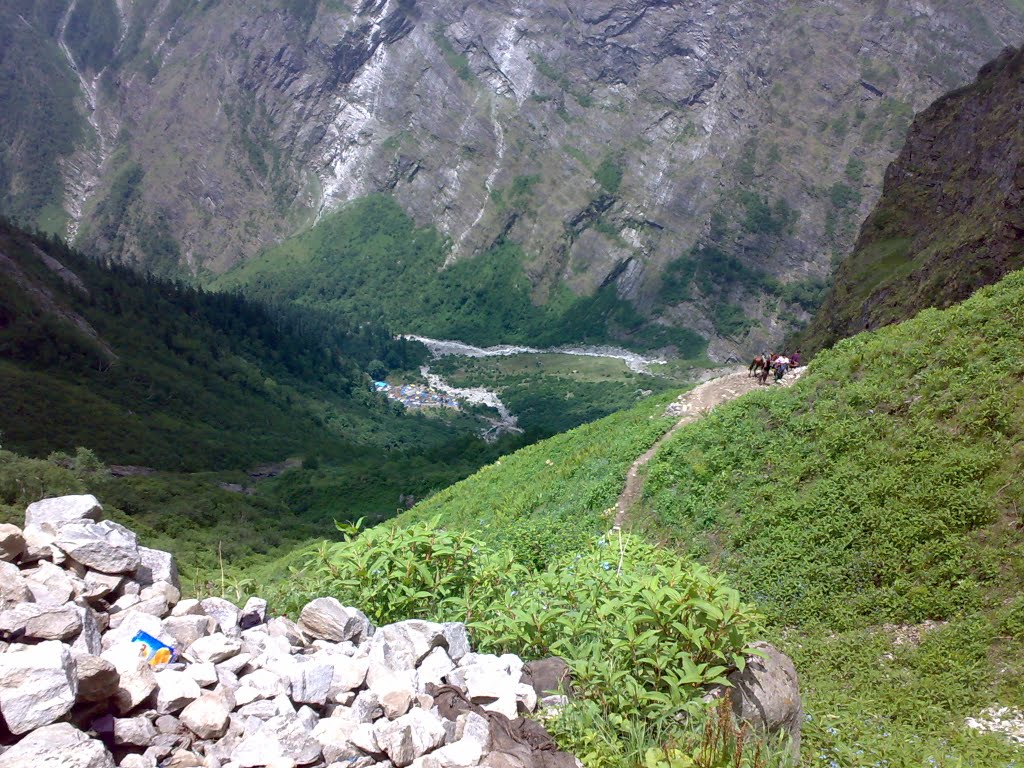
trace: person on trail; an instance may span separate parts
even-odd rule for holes
[[[800,367],[800,359],[801,355],[800,350],[796,350],[790,359],[793,369]]]
[[[776,359],[775,364],[775,381],[780,383],[788,369],[790,360],[784,354]]]
[[[770,356],[766,356],[765,363],[761,371],[758,381],[760,385],[765,385],[772,368],[774,362],[775,354]]]

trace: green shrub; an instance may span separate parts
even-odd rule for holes
[[[468,622],[476,649],[486,652],[515,653],[530,659],[556,654],[566,659],[574,671],[574,682],[581,700],[604,717],[619,739],[628,735],[630,721],[669,721],[680,712],[699,713],[705,708],[700,698],[708,684],[724,683],[727,670],[744,665],[748,639],[757,618],[735,592],[703,568],[628,536],[603,537],[587,548],[536,571],[519,564],[508,550],[494,550],[466,532],[450,532],[433,521],[407,527],[381,526],[346,541],[321,546],[307,566],[308,579],[291,597],[293,610],[309,595],[330,594],[345,603],[359,606],[378,624],[413,618]]]

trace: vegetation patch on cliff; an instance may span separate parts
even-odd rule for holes
[[[524,270],[521,248],[503,240],[484,253],[446,266],[448,245],[434,228],[418,228],[391,197],[365,197],[324,218],[317,226],[269,250],[218,279],[215,286],[245,289],[248,294],[274,301],[289,301],[334,312],[354,322],[381,322],[397,330],[440,338],[452,338],[483,346],[510,343],[550,346],[567,343],[613,343],[644,349],[674,345],[682,358],[701,358],[707,341],[691,330],[650,325],[630,303],[619,298],[611,284],[589,296],[576,296],[563,286],[555,289],[544,304],[535,303],[532,287]],[[614,181],[613,167],[605,174]],[[513,184],[510,200],[518,195]],[[528,180],[519,186],[528,191]]]

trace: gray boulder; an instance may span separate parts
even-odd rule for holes
[[[763,641],[752,644],[752,648],[762,655],[749,655],[744,671],[734,671],[728,678],[734,687],[729,692],[735,716],[763,732],[776,733],[783,731],[789,735],[794,756],[799,756],[803,715],[802,701],[795,667],[791,659],[769,643]],[[707,698],[723,697],[728,689],[719,688],[712,691]]]
[[[329,765],[337,762],[346,763],[351,763],[363,756],[363,752],[350,743],[350,738],[357,727],[371,727],[336,718],[327,718],[316,724],[312,730],[312,735],[320,744],[324,759]]]
[[[0,711],[11,733],[19,735],[52,723],[67,713],[75,702],[78,683],[74,661],[67,646],[57,641],[47,641],[35,646],[15,646],[0,655]]]
[[[0,561],[14,561],[22,554],[25,548],[25,540],[20,528],[10,524],[0,524]]]
[[[171,615],[175,617],[190,615],[206,615],[199,600],[193,598],[189,598],[178,602],[172,610]]]
[[[82,628],[82,620],[76,605],[69,603],[59,606],[43,605],[35,603],[23,603],[0,613],[0,636],[10,636],[38,640],[68,640],[77,636]]]
[[[197,682],[185,672],[168,669],[164,669],[154,673],[157,686],[157,702],[156,709],[159,714],[175,714],[200,697],[202,692]]]
[[[12,563],[0,561],[0,611],[5,611],[22,603],[33,602],[35,598],[19,569]]]
[[[331,688],[328,695],[333,699],[338,694],[355,691],[361,688],[365,684],[370,660],[365,656],[350,657],[344,656],[330,656],[329,661],[333,668]]]
[[[87,654],[75,655],[76,669],[76,674],[78,681],[77,701],[82,702],[101,702],[111,698],[117,693],[119,685],[119,675],[114,665],[99,656]]]
[[[407,714],[392,722],[382,721],[375,729],[375,738],[381,749],[398,768],[410,765],[416,759],[441,746],[445,739],[445,730],[437,718],[421,709],[414,709]]]
[[[228,633],[238,628],[240,612],[239,608],[229,601],[225,599],[217,597],[210,597],[201,601],[202,608],[205,613],[216,620],[220,626],[222,632]]]
[[[371,662],[378,663],[394,671],[413,670],[436,648],[447,650],[449,643],[445,633],[445,625],[421,620],[407,620],[378,628],[370,640],[369,655]]]
[[[149,698],[158,687],[153,670],[145,659],[139,656],[137,649],[130,643],[123,643],[114,646],[104,652],[101,657],[113,665],[119,676],[118,689],[114,698],[118,713],[126,714]]]
[[[300,616],[299,627],[313,637],[338,642],[350,641],[358,643],[370,635],[374,630],[368,618],[358,609],[344,606],[334,597],[324,597],[313,600],[302,609]]]
[[[309,662],[292,664],[289,670],[289,677],[291,685],[291,698],[295,703],[302,704],[322,705],[326,702],[332,683],[334,671],[333,666],[320,660],[314,660]]]
[[[201,638],[212,634],[218,623],[208,615],[185,615],[183,616],[168,616],[164,621],[164,632],[173,637],[175,646],[179,648],[186,648]]]
[[[72,644],[72,651],[74,655],[84,654],[99,655],[102,651],[102,632],[99,620],[99,615],[86,604],[73,604],[80,618],[81,624],[81,630],[77,637]]]
[[[263,625],[266,621],[267,601],[261,598],[255,597],[250,597],[245,604],[241,611],[239,622],[241,629],[245,630],[255,626]]]
[[[107,574],[85,568],[79,564],[75,564],[75,572],[82,580],[85,586],[81,596],[87,600],[93,602],[105,597],[120,588],[124,579],[124,575],[116,574]]]
[[[114,718],[114,743],[119,746],[147,747],[157,737],[157,730],[151,721],[143,716],[128,718]]]
[[[33,526],[40,527],[48,524],[55,529],[64,523],[80,520],[100,521],[102,514],[102,507],[94,495],[71,495],[45,499],[31,504],[26,508],[25,521],[26,528]]]
[[[207,692],[191,703],[181,712],[180,721],[201,739],[219,739],[226,733],[230,720],[231,708],[225,697],[218,693]]]
[[[60,723],[39,728],[28,735],[0,756],[0,768],[115,768],[114,760],[102,743],[89,737],[68,723]]]
[[[223,662],[239,653],[242,644],[240,640],[228,637],[221,633],[217,633],[199,639],[192,643],[188,650],[189,655],[199,662],[211,662],[217,664]]]
[[[181,587],[179,574],[174,557],[170,553],[141,546],[138,549],[140,563],[134,574],[134,580],[144,586],[149,586],[159,582],[165,582],[171,585],[180,592]]]
[[[75,561],[91,569],[110,574],[130,573],[136,570],[140,563],[137,539],[134,533],[122,526],[111,521],[94,522],[82,520],[62,524],[59,528],[54,544]]]
[[[297,765],[307,765],[317,761],[321,755],[321,746],[295,714],[275,716],[259,726],[255,733],[246,736],[238,746],[232,757],[240,768],[255,768],[259,766],[267,766],[285,758],[293,760]]]
[[[128,611],[119,625],[104,633],[102,639],[102,645],[105,650],[117,645],[131,642],[133,638],[140,630],[167,644],[174,646],[174,638],[164,631],[161,619],[148,613]]]
[[[22,575],[36,602],[52,605],[61,605],[71,600],[80,592],[85,591],[84,583],[72,574],[48,561],[42,561],[34,568],[23,571]]]

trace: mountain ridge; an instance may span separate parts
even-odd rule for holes
[[[12,22],[9,35],[51,48],[56,34],[89,87],[80,128],[95,138],[55,151],[73,199],[82,200],[79,242],[166,274],[218,272],[311,224],[338,204],[382,191],[392,195],[419,226],[434,226],[449,243],[451,260],[480,259],[502,239],[522,247],[533,302],[546,303],[561,287],[587,298],[606,285],[654,324],[684,327],[707,338],[715,360],[776,340],[806,317],[834,254],[845,251],[915,108],[968,77],[1003,45],[1024,33],[1024,14],[1013,4],[987,0],[965,6],[913,3],[811,7],[777,0],[742,12],[724,3],[603,2],[573,9],[541,3],[363,2],[354,7],[326,3],[190,6],[165,0],[94,4],[93,15],[119,19],[115,33],[83,35],[84,3],[37,20],[21,0],[38,33]]]

